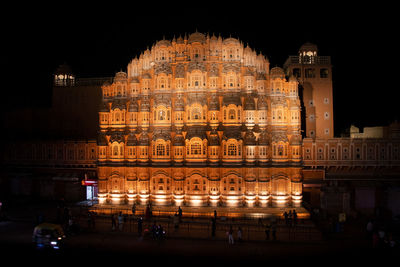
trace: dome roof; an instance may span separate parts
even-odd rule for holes
[[[247,131],[245,135],[244,140],[245,145],[256,145],[256,138],[253,132],[251,131]]]
[[[232,94],[233,95],[224,95],[223,98],[223,103],[221,103],[225,106],[228,106],[229,104],[233,104],[240,107],[241,103],[240,95],[236,95]]]
[[[211,146],[219,146],[220,144],[220,142],[218,134],[217,135],[216,131],[214,131],[210,133],[209,140],[208,139],[209,143],[208,145]]]
[[[164,131],[163,132],[162,130],[158,132],[153,135],[153,140],[163,139],[163,140],[167,141],[171,139],[170,133],[168,133]]]
[[[190,34],[189,38],[188,39],[188,43],[190,44],[195,42],[204,43],[205,43],[206,39],[206,36],[203,34],[196,31],[195,33]]]
[[[163,39],[163,40],[158,41],[155,46],[157,47],[164,46],[171,46],[171,42],[168,40]]]
[[[269,144],[269,139],[268,135],[265,131],[261,133],[259,137],[258,142],[259,145],[268,146]]]
[[[304,44],[300,47],[299,52],[308,51],[313,51],[317,52],[318,50],[317,46],[316,45],[309,42],[308,42]]]
[[[151,79],[151,75],[150,74],[146,72],[146,74],[145,72],[142,76],[143,79]]]
[[[173,140],[173,145],[176,146],[185,146],[184,138],[182,134],[176,134]]]
[[[238,39],[230,37],[230,38],[225,39],[223,42],[223,44],[231,44],[240,45],[240,43]]]
[[[282,68],[278,67],[274,67],[270,70],[270,74],[271,78],[284,78],[285,76],[285,74]]]
[[[125,102],[118,99],[117,99],[113,101],[112,104],[111,108],[112,110],[117,109],[117,108],[121,110],[126,109],[126,104]]]
[[[134,77],[136,78],[132,78],[130,81],[130,83],[139,83],[139,82],[138,78]]]
[[[257,105],[258,103],[258,109],[261,110],[266,110],[268,106],[268,105],[265,98],[264,97],[260,97],[262,98],[259,98]]]
[[[190,140],[190,139],[194,137],[198,137],[203,140],[207,138],[205,129],[202,127],[190,127],[186,135],[186,139]]]
[[[136,101],[132,100],[131,99],[129,106],[129,110],[127,111],[132,112],[137,112],[138,110],[138,106]]]
[[[125,81],[127,78],[127,74],[125,72],[119,71],[121,72],[117,72],[115,76],[114,81]]]
[[[239,126],[233,126],[229,127],[225,127],[223,135],[223,139],[227,140],[232,139],[240,140],[241,138],[241,127]]]
[[[148,146],[149,144],[149,137],[147,133],[148,132],[143,132],[140,136],[138,143],[139,146]]]
[[[253,110],[257,109],[255,107],[255,102],[253,97],[249,96],[247,96],[246,98],[245,96],[244,103],[244,110]]]
[[[135,135],[136,134],[130,133],[127,140],[127,144],[125,145],[130,146],[136,146],[137,144],[137,139]]]

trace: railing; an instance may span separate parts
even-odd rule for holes
[[[210,218],[198,217],[182,217],[179,221],[172,215],[166,215],[154,213],[150,219],[143,218],[142,229],[142,237],[152,239],[152,225],[161,225],[167,234],[167,238],[193,238],[206,239],[227,240],[227,233],[231,226],[234,231],[235,242],[238,242],[237,237],[237,232],[240,226],[242,233],[243,241],[265,241],[267,238],[266,229],[267,219],[229,218],[219,216],[216,221],[214,237],[213,234],[213,226]],[[118,218],[115,218],[116,224],[114,229],[111,222],[111,213],[118,217],[119,212],[116,207],[109,215],[91,215],[95,222],[94,226],[89,224],[88,217],[84,212],[75,217],[75,221],[83,229],[99,231],[116,231],[128,233],[138,234],[138,220],[143,214],[142,210],[137,211],[134,217],[130,211],[123,212],[123,224],[120,229],[118,222]],[[322,234],[311,221],[299,219],[296,225],[288,225],[281,219],[268,221],[272,224],[275,224],[277,240],[296,241],[318,241],[322,239]],[[270,229],[269,240],[273,240],[273,233]]]
[[[75,86],[100,86],[104,84],[106,82],[112,83],[113,81],[113,77],[102,77],[98,78],[77,78],[75,84]]]
[[[331,64],[331,61],[330,56],[320,56],[312,57],[305,59],[304,57],[298,56],[289,56],[284,65],[286,66],[292,64],[302,64],[306,65],[313,64]]]

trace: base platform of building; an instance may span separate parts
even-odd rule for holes
[[[252,219],[276,217],[283,217],[284,212],[287,212],[295,210],[299,219],[307,219],[311,216],[306,209],[300,205],[296,206],[275,207],[271,206],[262,207],[258,206],[254,207],[233,207],[219,206],[215,207],[211,206],[203,206],[199,207],[187,206],[181,206],[183,217],[210,218],[214,216],[214,212],[216,211],[218,217],[223,218],[223,217],[230,218],[245,218]],[[113,214],[121,212],[128,215],[132,215],[132,205],[124,204],[115,205],[109,204],[95,204],[90,207],[90,210],[99,214]],[[179,206],[151,206],[152,216],[174,216],[178,211]],[[146,206],[144,205],[135,205],[135,215],[141,215],[145,216]]]

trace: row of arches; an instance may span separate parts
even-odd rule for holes
[[[209,201],[219,198],[229,204],[229,196],[236,197],[236,200],[241,198],[250,197],[253,199],[257,197],[263,200],[271,198],[286,200],[290,198],[295,199],[301,199],[302,191],[302,186],[301,181],[292,179],[283,173],[274,175],[269,178],[261,180],[253,179],[245,179],[234,172],[228,173],[219,179],[211,179],[205,176],[201,173],[194,172],[187,177],[182,177],[177,179],[169,176],[169,174],[163,171],[154,172],[151,178],[146,180],[136,179],[127,179],[118,173],[113,173],[106,179],[99,182],[99,193],[104,198],[115,196],[123,197],[127,196],[148,199],[156,200],[156,204],[162,204],[159,197],[163,196],[164,201],[166,196],[170,196],[170,201],[176,196],[176,200],[186,199],[190,201],[195,199],[201,202],[196,204],[205,204]]]
[[[183,145],[174,145],[170,140],[158,139],[151,142],[150,146],[132,145],[127,145],[123,142],[114,141],[108,145],[100,145],[98,151],[100,161],[109,160],[113,160],[122,161],[126,160],[147,159],[158,160],[156,159],[171,160],[177,160],[204,161],[208,159],[213,159],[240,160],[247,159],[268,161],[269,160],[289,160],[300,161],[301,157],[301,144],[290,145],[286,142],[281,141],[277,142],[272,142],[270,146],[266,144],[255,145],[245,145],[242,140],[230,139],[222,141],[221,145],[209,145],[207,139],[203,139],[196,137],[189,140],[187,139]]]

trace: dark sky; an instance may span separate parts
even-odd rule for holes
[[[3,109],[29,105],[47,105],[51,89],[51,74],[59,64],[68,63],[77,77],[93,77],[112,76],[119,70],[126,70],[127,63],[133,58],[162,38],[171,39],[194,31],[238,38],[269,58],[272,67],[282,66],[289,55],[296,55],[299,48],[305,42],[315,43],[319,49],[319,55],[332,56],[334,83],[334,116],[336,133],[353,123],[359,126],[384,125],[399,117],[395,93],[398,89],[396,69],[391,66],[399,52],[395,38],[398,33],[395,22],[394,7],[373,5],[351,6],[336,5],[312,8],[308,7],[300,9],[288,3],[277,7],[265,7],[248,4],[247,8],[232,3],[230,8],[218,8],[212,4],[213,12],[207,7],[192,7],[186,3],[184,7],[171,4],[165,8],[155,9],[151,7],[136,6],[130,7],[112,5],[95,9],[77,6],[68,9],[57,6],[52,9],[40,7],[10,10],[12,17],[2,21],[4,44],[2,65],[7,69],[2,90],[4,98]]]

